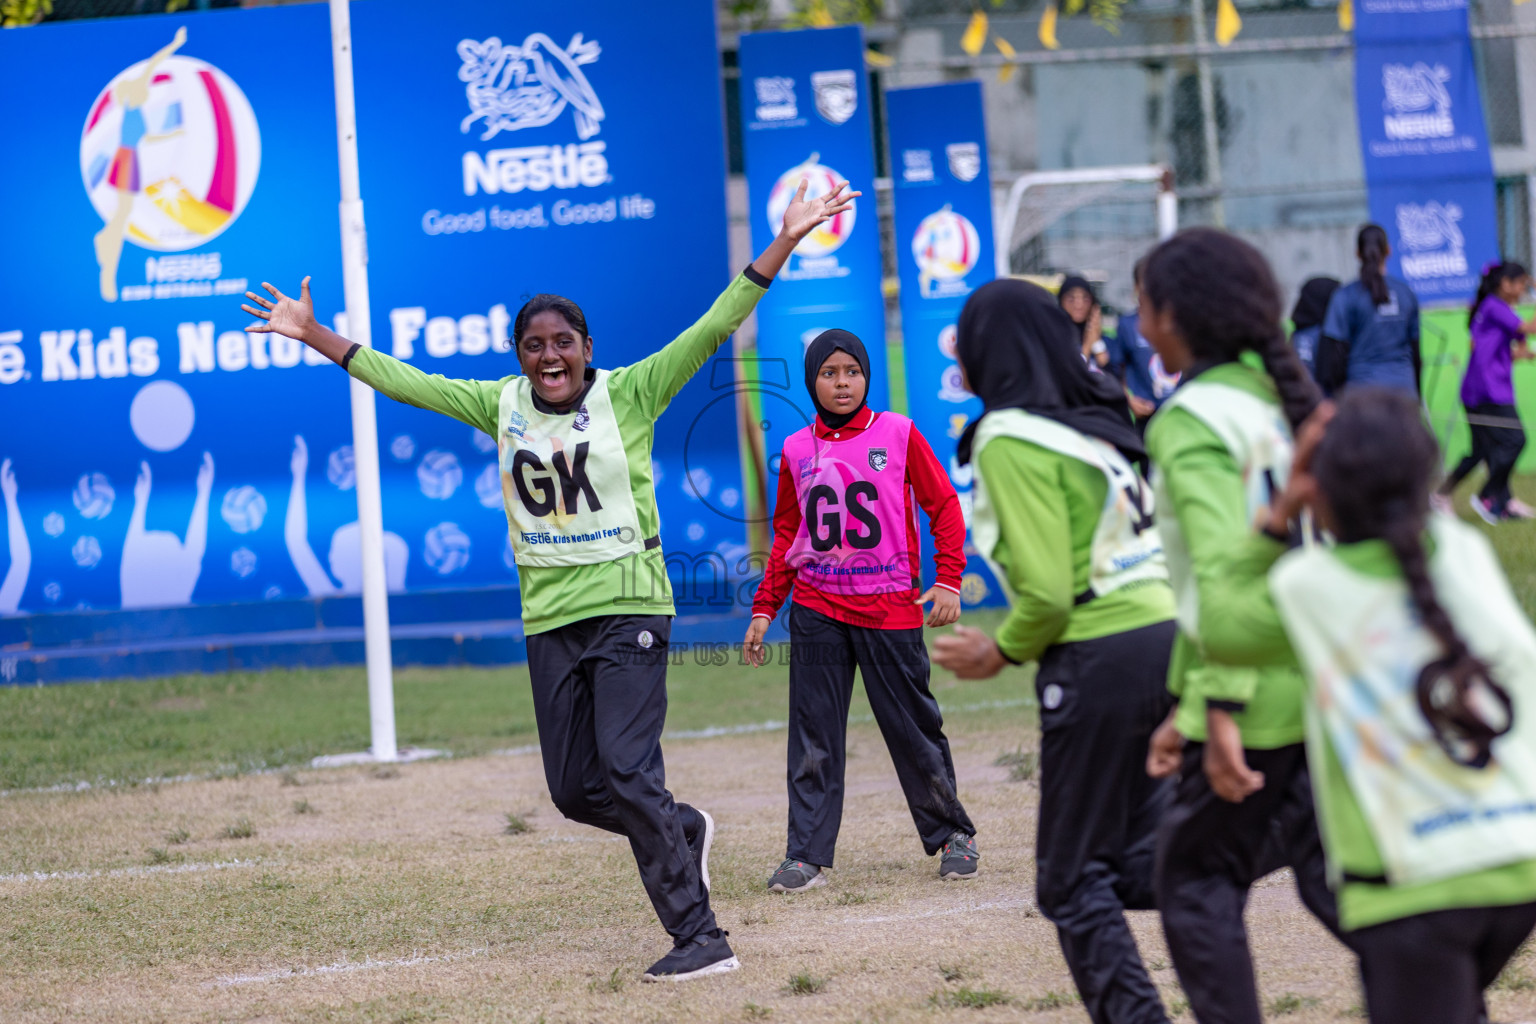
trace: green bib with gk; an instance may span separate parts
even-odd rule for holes
[[[629,476],[629,466],[608,388],[608,371],[600,369],[576,413],[554,414],[541,412],[534,404],[531,381],[517,376],[501,391],[498,415],[498,462],[512,548],[518,565],[544,567],[586,565],[616,560],[645,550]]]

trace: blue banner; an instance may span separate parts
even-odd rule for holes
[[[576,301],[586,315],[598,367],[628,365],[658,350],[702,315],[739,269],[728,267],[723,110],[714,9],[710,0],[675,2],[663,19],[644,6],[617,0],[561,5],[439,0],[426,19],[412,0],[378,0],[353,6],[362,187],[368,230],[374,346],[429,372],[490,380],[520,372],[509,346],[511,318],[533,293],[558,293]],[[424,571],[410,585],[463,585],[509,581],[514,577],[493,439],[445,417],[383,401],[379,421],[386,527],[423,546]],[[719,551],[733,567],[746,551],[735,377],[728,347],[675,398],[656,426],[654,464],[663,543],[670,556]]]
[[[981,402],[964,389],[955,355],[956,324],[968,295],[995,275],[991,192],[981,84],[975,80],[886,91],[886,112],[894,192],[896,242],[909,415],[945,466],[968,509],[973,471],[956,463],[956,442],[968,421],[981,414]],[[962,583],[962,599],[971,606],[999,593],[982,561],[976,558]]]
[[[173,606],[358,592],[361,579],[347,375],[289,338],[245,334],[240,294],[266,280],[290,292],[310,274],[319,318],[330,321],[343,306],[330,31],[325,5],[314,5],[57,24],[0,34],[0,84],[15,101],[0,109],[0,130],[12,145],[0,173],[8,203],[0,220],[0,269],[8,285],[0,316],[0,479],[8,527],[0,533],[0,613]],[[532,293],[562,292],[586,309],[599,366],[621,366],[655,351],[698,318],[728,282],[722,108],[713,8],[709,0],[673,4],[666,19],[616,0],[565,6],[437,2],[424,20],[417,4],[382,0],[353,6],[359,132],[376,346],[432,372],[494,380],[519,371],[508,344],[512,316]],[[382,400],[379,405],[387,581],[393,592],[514,583],[492,440],[451,419]],[[655,480],[669,551],[745,550],[733,374],[706,366],[657,424]],[[255,39],[282,39],[281,68]]]
[[[779,231],[785,209],[802,178],[809,180],[808,196],[821,195],[843,179],[865,194],[843,213],[804,238],[757,309],[758,356],[765,361],[763,400],[765,442],[771,476],[776,475],[783,440],[813,420],[815,411],[802,384],[803,350],[816,335],[831,327],[851,331],[864,342],[872,365],[868,404],[877,409],[889,408],[879,224],[874,193],[874,154],[862,28],[854,27],[743,34],[740,47],[741,117],[753,248],[763,250]],[[783,365],[784,378],[774,368]]]
[[[43,25],[0,33],[0,90],[17,99],[0,108],[0,131],[10,147],[0,166],[0,274],[7,284],[0,316],[0,464],[8,528],[0,534],[0,614],[91,608],[138,608],[302,595],[321,561],[333,589],[360,586],[347,380],[337,369],[289,338],[245,334],[240,294],[265,279],[292,287],[307,272],[321,285],[317,314],[327,319],[341,307],[336,150],[328,17],[323,5]],[[258,39],[283,40],[280,70]]]
[[[1391,267],[1426,302],[1463,301],[1476,291],[1480,265],[1499,254],[1492,161],[1469,34],[1466,5],[1438,0],[1366,0],[1357,12],[1356,95],[1360,136],[1373,219],[1387,229],[1393,250]]]

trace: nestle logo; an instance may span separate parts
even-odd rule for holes
[[[600,186],[610,180],[604,141],[592,141],[580,144],[532,146],[491,150],[483,155],[467,151],[463,156],[463,181],[465,194],[470,197],[481,191],[490,194]]]

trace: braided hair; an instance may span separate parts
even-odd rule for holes
[[[1382,265],[1389,253],[1388,233],[1379,225],[1372,223],[1361,228],[1357,236],[1357,253],[1360,263],[1360,279],[1376,305],[1380,306],[1390,301],[1390,292],[1383,274]]]
[[[1197,362],[1230,362],[1249,349],[1258,354],[1276,386],[1285,414],[1294,431],[1314,410],[1321,399],[1321,393],[1283,334],[1281,294],[1268,262],[1256,248],[1232,234],[1212,228],[1194,228],[1180,232],[1154,249],[1144,260],[1141,288],[1155,309],[1170,309],[1179,332]]]
[[[1418,401],[1394,390],[1367,387],[1348,389],[1312,459],[1312,471],[1330,510],[1333,531],[1342,544],[1380,538],[1390,547],[1403,572],[1412,606],[1419,620],[1439,643],[1443,653],[1423,668],[1416,684],[1417,703],[1446,754],[1462,765],[1481,769],[1490,762],[1492,741],[1509,730],[1514,722],[1509,694],[1492,678],[1490,667],[1470,650],[1436,595],[1422,538],[1429,515],[1429,497],[1441,460],[1437,444],[1424,425]],[[1496,723],[1488,719],[1487,697],[1504,708]]]

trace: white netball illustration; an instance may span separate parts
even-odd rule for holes
[[[276,600],[282,596],[282,591],[280,587],[276,585],[271,585],[262,593],[265,600]]]
[[[221,506],[221,517],[234,532],[244,534],[256,531],[262,526],[267,510],[267,504],[265,499],[256,488],[248,484],[229,490],[224,497]]]
[[[327,460],[327,478],[332,485],[343,491],[355,488],[355,462],[353,448],[349,445],[344,445],[331,452]]]
[[[661,483],[665,476],[662,464],[657,459],[652,459],[651,464],[653,485]]]
[[[71,556],[78,567],[85,569],[92,569],[100,562],[102,555],[102,549],[97,537],[82,534],[71,548]]]
[[[292,481],[284,526],[285,543],[297,573],[311,597],[358,593],[362,591],[362,565],[360,527],[356,521],[345,524],[333,533],[328,554],[329,575],[321,565],[308,539],[307,499],[305,485],[308,463],[308,447],[303,437],[295,435],[290,465]],[[386,587],[389,592],[404,591],[409,550],[404,540],[396,534],[384,531]]]
[[[429,529],[424,537],[423,560],[440,576],[453,575],[463,570],[469,562],[471,542],[467,534],[455,523],[443,522]]]
[[[62,597],[62,587],[57,581],[51,581],[43,586],[43,594],[46,601],[50,604],[57,604]]]
[[[237,577],[243,579],[247,578],[255,572],[258,566],[258,556],[250,548],[242,547],[236,549],[231,555],[231,573]]]
[[[494,454],[498,450],[495,438],[478,429],[470,429],[471,441],[476,450],[484,454]]]
[[[195,407],[189,394],[182,386],[172,381],[157,380],[144,385],[135,395],[130,407],[130,426],[135,436],[145,447],[158,452],[174,451],[187,441],[195,423]]]
[[[683,490],[686,495],[697,500],[709,496],[713,481],[711,474],[701,466],[688,471]]]
[[[52,511],[44,517],[43,524],[44,533],[50,537],[57,538],[65,532],[66,522],[64,516],[56,511]]]
[[[738,490],[734,488],[725,488],[720,494],[720,502],[727,508],[736,508],[740,501],[740,494]]]
[[[435,500],[445,500],[452,496],[463,481],[463,471],[456,455],[448,451],[435,449],[428,452],[417,467],[417,477],[421,493],[427,498]]]
[[[819,163],[819,154],[812,153],[806,162],[786,170],[771,189],[767,204],[766,214],[771,231],[775,235],[781,230],[785,214],[803,178],[807,182],[806,200],[812,200],[832,192],[839,182],[846,180],[835,170]],[[840,247],[852,233],[856,218],[856,202],[851,199],[845,209],[807,234],[794,250],[797,256],[814,258],[829,255]]]
[[[150,531],[144,528],[152,485],[150,464],[142,461],[134,492],[134,507],[128,532],[124,541],[120,571],[121,607],[125,609],[175,606],[189,603],[200,575],[206,547],[210,498],[214,477],[214,463],[211,453],[205,452],[196,479],[196,495],[184,538],[167,531]]]
[[[413,459],[416,449],[416,442],[410,435],[402,434],[395,437],[392,442],[389,449],[392,457],[397,461],[405,462]]]
[[[10,564],[0,585],[0,616],[16,613],[30,573],[31,551],[17,500],[18,487],[11,461],[8,457],[0,465],[0,496],[5,504]]]
[[[81,515],[89,519],[103,519],[110,514],[115,498],[115,492],[108,479],[104,474],[98,472],[85,474],[80,477],[72,494],[73,503]]]
[[[500,510],[504,507],[498,463],[489,463],[476,478],[474,486],[477,498],[482,506],[488,509]]]
[[[695,521],[688,524],[686,529],[686,533],[690,541],[696,542],[702,539],[705,534],[705,527],[700,523]]]

